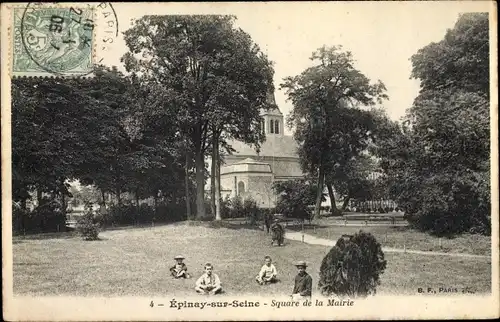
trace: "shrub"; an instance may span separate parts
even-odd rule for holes
[[[102,226],[123,225],[145,224],[158,223],[166,223],[186,220],[186,209],[184,204],[167,203],[169,204],[161,204],[157,205],[156,210],[154,207],[147,204],[142,204],[138,207],[135,205],[123,205],[120,207],[116,205],[112,206],[103,213],[98,212],[96,216],[98,221]]]
[[[77,224],[77,230],[83,238],[85,240],[91,241],[94,240],[98,240],[99,229],[99,225],[96,221],[92,207],[89,203],[88,205],[87,203],[84,215],[78,219]]]
[[[384,271],[386,267],[386,261],[380,245],[372,234],[361,231],[348,239],[340,238],[335,245],[323,259],[320,269],[320,278],[318,286],[322,294],[328,296],[334,294],[338,296],[363,297],[376,293],[376,288],[380,283],[379,277]]]
[[[253,198],[247,197],[244,201],[240,196],[236,196],[231,199],[227,198],[221,202],[221,217],[225,219],[230,218],[248,218],[253,225],[259,218],[259,214],[262,210],[258,208],[257,203]]]
[[[13,230],[17,232],[32,233],[56,232],[65,230],[66,218],[62,211],[62,207],[58,201],[44,197],[39,206],[30,212],[17,206],[13,207],[13,212],[12,216],[13,224]]]
[[[257,205],[257,203],[253,198],[249,197],[244,200],[243,204],[243,208],[244,216],[249,219],[251,224],[254,225],[258,219],[259,209]]]

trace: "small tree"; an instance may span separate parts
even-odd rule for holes
[[[250,219],[250,223],[251,225],[255,225],[257,219],[258,213],[258,207],[256,202],[252,197],[248,197],[244,200],[243,204],[243,208],[245,215],[246,218]]]
[[[376,288],[380,283],[379,277],[386,268],[386,261],[380,245],[372,234],[361,231],[351,237],[344,239],[343,237],[338,240],[336,244],[324,258],[320,268],[320,273],[319,288],[323,294],[328,296],[334,294],[341,296],[348,296],[353,297],[360,296],[364,297],[376,293]]]
[[[80,233],[84,240],[98,240],[99,229],[99,225],[95,219],[94,214],[91,203],[87,202],[85,205],[85,212],[83,216],[78,220],[77,225],[77,231]]]

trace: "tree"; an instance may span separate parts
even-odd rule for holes
[[[488,13],[465,13],[460,16],[453,29],[448,30],[443,40],[436,43],[432,43],[421,49],[411,57],[413,66],[412,77],[420,80],[421,93],[429,91],[443,91],[460,89],[467,92],[475,92],[489,100],[489,24]]]
[[[26,210],[26,202],[30,197],[30,192],[36,189],[39,201],[43,200],[43,194],[48,195],[49,199],[60,198],[63,212],[66,208],[66,197],[71,197],[67,180],[79,179],[83,186],[93,184],[99,188],[102,196],[105,192],[115,193],[120,204],[122,192],[131,192],[139,199],[162,194],[170,198],[178,187],[183,187],[183,154],[183,147],[176,145],[175,119],[168,115],[162,117],[170,122],[161,123],[165,129],[160,133],[152,126],[159,123],[160,117],[144,107],[151,106],[147,95],[132,76],[127,78],[115,68],[98,67],[95,71],[95,77],[72,79],[28,78],[14,79],[12,85],[13,105],[13,196]]]
[[[309,206],[314,203],[317,192],[317,187],[303,180],[288,180],[290,181],[276,182],[274,183],[272,188],[279,197],[278,198],[276,207],[276,211],[283,214],[288,217],[292,218],[307,219],[311,219],[311,213]]]
[[[161,88],[161,104],[175,113],[180,136],[191,146],[195,161],[197,218],[205,217],[204,191],[205,169],[205,157],[209,155],[211,146],[215,147],[214,151],[216,160],[223,132],[249,143],[257,143],[264,138],[257,129],[260,123],[259,107],[265,106],[267,92],[272,83],[272,69],[269,61],[252,42],[249,36],[241,30],[233,29],[234,17],[224,16],[146,16],[136,21],[132,28],[125,32],[125,41],[130,51],[122,59],[125,63],[126,69],[139,75],[145,86],[155,86]]]
[[[467,231],[490,233],[490,144],[489,93],[488,14],[473,13],[460,16],[454,28],[448,31],[442,41],[431,44],[421,49],[412,58],[413,67],[412,76],[421,80],[421,90],[407,114],[407,118],[404,125],[399,127],[391,126],[390,135],[378,141],[378,154],[381,159],[381,165],[390,183],[392,195],[414,225],[422,230],[440,234],[452,234]]]
[[[299,144],[299,154],[303,170],[307,173],[316,177],[318,182],[318,193],[316,199],[315,216],[319,215],[321,199],[326,173],[333,171],[338,167],[344,164],[367,147],[372,123],[370,113],[357,108],[359,106],[370,106],[387,97],[383,83],[379,81],[371,85],[369,79],[352,66],[354,62],[351,52],[341,52],[342,46],[335,46],[330,48],[324,47],[313,53],[311,60],[317,64],[307,69],[297,76],[286,78],[281,87],[286,89],[286,93],[294,106],[290,116],[287,121],[290,127],[295,127],[294,137]],[[331,181],[326,184],[331,185]]]

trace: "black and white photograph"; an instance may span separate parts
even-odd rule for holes
[[[186,320],[299,320],[499,318],[497,15],[494,1],[444,1],[270,2],[112,3],[3,3],[1,7],[2,77],[2,250],[4,319],[11,321]]]

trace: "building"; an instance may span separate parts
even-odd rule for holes
[[[240,196],[244,199],[251,196],[261,208],[275,207],[277,197],[272,190],[272,184],[277,181],[283,181],[303,178],[304,176],[300,166],[296,142],[293,137],[284,134],[284,119],[283,115],[275,103],[274,94],[269,95],[270,102],[277,108],[261,112],[263,119],[261,127],[267,137],[257,154],[255,148],[239,141],[232,141],[228,143],[237,151],[230,155],[226,156],[220,170],[222,197],[228,196],[232,197]]]

